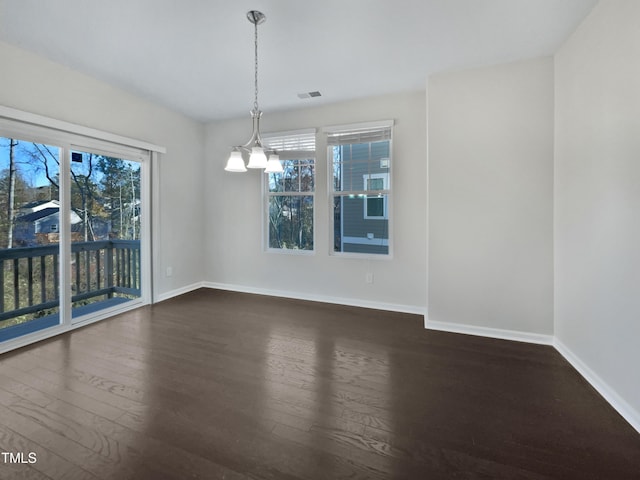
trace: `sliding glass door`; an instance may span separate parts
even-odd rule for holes
[[[123,159],[115,153],[101,153],[84,149],[72,149],[70,167],[70,222],[69,231],[71,242],[70,270],[71,278],[72,318],[76,319],[141,298],[143,278],[142,274],[143,208],[141,191],[142,185],[142,162]]]
[[[0,125],[0,350],[8,342],[49,329],[65,330],[75,324],[92,321],[150,301],[150,210],[148,201],[150,160],[148,152],[112,143],[30,127],[12,129]]]
[[[58,146],[28,141],[13,137],[0,137],[0,341],[13,338],[56,325],[60,324],[60,300],[59,296],[60,274],[60,190],[59,186],[61,150]]]

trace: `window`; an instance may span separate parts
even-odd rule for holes
[[[366,200],[364,206],[364,219],[387,219],[387,206],[386,197],[381,194],[370,194],[366,196]],[[369,175],[363,175],[363,184],[364,182],[366,192],[375,191],[380,191],[387,190],[387,180],[388,176],[385,174],[371,174]]]
[[[391,197],[391,143],[393,121],[326,128],[330,182],[329,194],[330,208],[334,213],[331,223],[333,243],[332,254],[390,255],[390,245],[390,211],[389,204]]]
[[[314,251],[314,203],[315,181],[315,130],[304,130],[263,136],[265,148],[274,150],[279,154],[283,169],[283,173],[270,173],[266,175],[266,229],[267,251],[297,252]]]

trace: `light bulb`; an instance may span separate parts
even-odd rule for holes
[[[247,171],[245,167],[244,161],[242,157],[241,152],[233,150],[230,155],[225,168],[225,171],[234,172],[245,172]]]
[[[267,158],[262,147],[257,146],[252,148],[252,151],[249,159],[249,163],[247,164],[247,168],[266,168],[267,164]]]
[[[283,168],[278,155],[272,153],[269,157],[265,170],[266,173],[276,173],[283,172]]]

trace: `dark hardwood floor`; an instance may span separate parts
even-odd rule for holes
[[[149,307],[139,309],[0,357],[0,452],[36,452],[37,463],[12,464],[0,462],[0,479],[85,479],[393,479],[640,479],[640,437],[553,348],[425,330],[420,316],[211,290],[201,290]]]

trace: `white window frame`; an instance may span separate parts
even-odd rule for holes
[[[364,198],[364,219],[371,220],[388,220],[388,177],[388,173],[380,173],[376,174],[363,174],[363,182],[364,188],[367,193]],[[378,198],[378,195],[382,195],[383,207],[383,216],[371,215],[368,214],[368,201],[369,197]],[[373,190],[369,188],[367,182],[373,179],[383,179],[383,188],[379,190]],[[378,192],[372,195],[370,192]]]
[[[141,226],[141,240],[140,245],[142,278],[147,278],[146,282],[142,281],[140,298],[132,299],[124,304],[102,309],[99,313],[72,318],[72,324],[82,324],[91,323],[95,319],[103,319],[117,312],[124,311],[151,303],[152,299],[151,284],[153,284],[151,262],[151,225],[152,221],[151,212],[151,157],[150,152],[137,149],[133,149],[120,145],[114,145],[108,142],[86,139],[82,141],[77,141],[70,144],[68,152],[68,167],[70,172],[72,165],[71,155],[73,152],[90,153],[112,157],[140,164],[141,216],[144,219]],[[68,212],[71,208],[69,203]]]
[[[269,174],[265,173],[262,185],[264,202],[263,215],[263,242],[264,252],[289,255],[314,255],[316,250],[317,203],[316,199],[317,181],[317,171],[316,128],[267,133],[262,135],[265,149],[274,148],[279,155],[281,161],[292,160],[300,161],[313,160],[313,191],[293,191],[271,192],[269,188]],[[313,239],[313,249],[274,248],[270,246],[270,220],[269,216],[270,198],[278,196],[303,197],[312,197],[313,201],[312,235]],[[308,150],[310,137],[313,137],[313,144],[314,150]],[[305,138],[302,144],[296,141],[295,137]]]
[[[387,246],[387,253],[368,253],[335,251],[334,244],[335,228],[333,214],[335,197],[354,196],[364,197],[364,207],[366,215],[366,196],[369,192],[363,186],[363,191],[352,191],[348,190],[336,191],[334,187],[332,146],[326,140],[325,145],[327,152],[327,202],[329,227],[328,231],[329,235],[328,239],[329,255],[337,257],[357,258],[381,260],[393,260],[393,212],[392,208],[393,202],[392,188],[393,170],[393,140],[394,120],[383,120],[379,121],[342,125],[328,126],[323,128],[324,139],[327,140],[329,135],[346,135],[358,136],[358,132],[363,132],[362,138],[366,140],[366,132],[370,132],[385,129],[390,129],[389,148],[389,157],[385,158],[387,171],[385,190],[376,192],[385,195],[385,217],[370,217],[366,220],[384,220],[388,222],[388,239],[382,239],[365,237],[351,238],[342,234],[343,243],[355,243],[363,245]],[[344,242],[345,237],[351,240],[348,242]],[[371,179],[377,174],[371,174]]]

